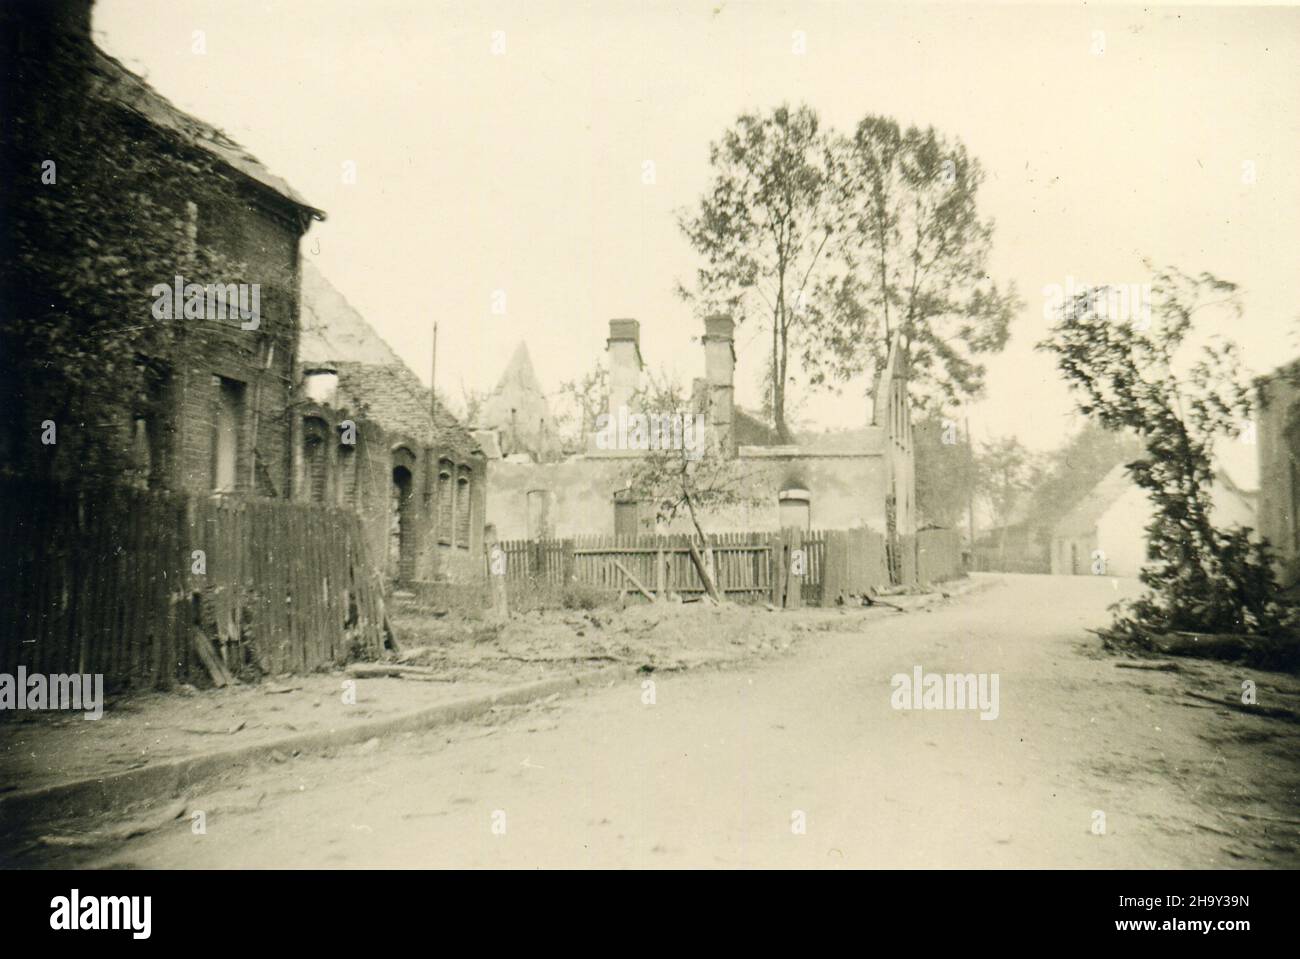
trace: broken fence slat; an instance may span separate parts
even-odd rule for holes
[[[199,629],[192,630],[192,639],[194,647],[200,659],[216,687],[220,688],[230,684],[231,678],[213,648],[209,637]]]
[[[620,562],[616,560],[612,563],[649,601],[654,602],[655,598],[645,586]]]

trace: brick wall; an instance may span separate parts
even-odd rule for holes
[[[159,367],[161,387],[152,402],[138,401],[112,386],[129,378],[108,374],[99,396],[92,378],[83,396],[68,390],[50,397],[24,386],[31,399],[21,431],[0,443],[9,472],[40,474],[76,481],[87,471],[82,446],[130,449],[134,435],[147,432],[152,474],[127,478],[159,488],[200,492],[210,491],[213,429],[219,391],[213,375],[245,384],[235,489],[282,496],[288,494],[290,403],[299,306],[298,244],[313,212],[234,143],[200,121],[185,115],[93,45],[81,26],[29,18],[22,25],[27,46],[22,69],[0,71],[6,93],[23,92],[15,104],[16,121],[1,136],[7,158],[14,129],[43,131],[44,139],[21,139],[20,150],[46,149],[58,160],[58,182],[47,189],[73,210],[76,242],[63,242],[48,224],[23,234],[33,243],[49,245],[51,257],[119,256],[130,268],[95,267],[113,306],[99,312],[75,303],[58,307],[67,317],[50,321],[139,329],[134,343],[117,341],[101,360],[121,368],[142,354]],[[261,327],[255,331],[239,330],[239,320],[155,319],[153,284],[171,284],[177,274],[190,283],[259,284]],[[60,436],[56,447],[32,449],[25,420],[58,413]],[[60,284],[42,290],[43,273],[10,278],[32,304],[55,303]],[[113,166],[124,155],[149,158],[146,174]],[[152,332],[169,323],[177,341],[166,345]],[[52,70],[30,70],[39,55],[57,57]],[[150,211],[154,219],[133,222],[122,210]],[[4,379],[36,373],[22,361]],[[78,132],[98,118],[93,137]],[[223,266],[210,266],[209,253],[222,256]],[[132,415],[147,425],[137,430]]]
[[[238,321],[208,320],[175,320],[183,325],[173,361],[177,417],[174,426],[179,451],[169,485],[192,492],[210,491],[214,417],[219,406],[220,388],[213,380],[214,375],[242,384],[243,395],[236,491],[284,497],[291,495],[291,407],[298,320],[298,227],[292,221],[241,194],[231,183],[225,191],[213,189],[198,204],[197,242],[247,266],[239,277],[186,277],[187,281],[255,283],[260,287],[260,322],[257,330],[242,330]]]

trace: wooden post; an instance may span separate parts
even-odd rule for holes
[[[796,527],[789,530],[788,574],[785,609],[800,609],[802,605],[802,586],[807,570],[807,555],[803,544],[802,531]]]
[[[575,554],[575,541],[571,538],[562,541],[562,576],[563,584],[567,585],[574,580],[576,563]]]
[[[784,602],[785,576],[784,536],[783,532],[779,531],[769,535],[769,571],[771,591],[771,604],[780,609]]]
[[[504,622],[509,616],[506,587],[507,555],[499,543],[494,525],[489,524],[485,527],[484,538],[486,546],[486,553],[489,589],[491,600],[491,619]]]

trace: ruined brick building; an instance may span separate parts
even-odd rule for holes
[[[702,339],[705,376],[694,384],[693,405],[704,414],[708,429],[748,478],[746,504],[710,515],[709,531],[769,531],[791,526],[807,529],[868,527],[884,534],[903,535],[915,532],[915,489],[910,411],[898,344],[894,343],[861,428],[849,431],[806,435],[789,444],[780,443],[774,430],[734,404],[735,357],[733,320],[713,316],[706,321]],[[521,456],[490,460],[487,517],[503,539],[600,534],[630,535],[655,529],[652,509],[627,494],[630,474],[642,452],[635,449],[602,449],[589,437],[586,452],[557,462],[532,462]],[[609,379],[607,411],[612,419],[635,402],[645,375],[638,322],[631,319],[610,320],[606,357]]]
[[[12,72],[6,72],[6,98],[16,118],[4,140],[6,165],[17,164],[25,180],[43,180],[22,194],[45,197],[62,212],[44,221],[37,206],[6,210],[20,222],[6,283],[6,306],[36,329],[81,324],[95,308],[75,293],[73,264],[84,263],[88,291],[118,275],[117,300],[105,325],[145,330],[133,356],[101,339],[99,365],[106,373],[129,363],[144,370],[137,396],[95,396],[93,374],[84,397],[65,396],[68,387],[30,363],[16,371],[15,395],[6,396],[11,413],[58,423],[60,441],[44,451],[25,443],[31,424],[26,422],[4,457],[18,475],[40,472],[62,479],[76,478],[85,465],[87,449],[107,435],[124,450],[132,483],[154,489],[292,495],[289,410],[294,390],[293,371],[297,336],[299,243],[311,223],[325,216],[219,130],[180,111],[139,77],[95,46],[90,37],[90,1],[62,0],[9,11],[5,28]],[[150,309],[157,303],[151,288],[176,283],[257,291],[257,318],[194,319],[182,314],[161,321]],[[144,172],[110,168],[124,155],[147,158]],[[54,232],[70,216],[76,233],[70,246]],[[111,403],[118,422],[94,422]],[[28,171],[30,149],[49,158]],[[83,336],[101,337],[100,328],[85,323]],[[62,303],[51,316],[38,314],[53,303]],[[62,275],[49,272],[50,263],[65,264]],[[69,362],[88,362],[67,349]],[[149,335],[167,325],[168,336]]]
[[[303,317],[298,369],[307,394],[300,414],[301,432],[296,447],[304,485],[314,499],[354,508],[362,517],[372,555],[384,557],[388,577],[399,582],[470,579],[479,574],[483,565],[482,540],[485,505],[485,459],[477,442],[440,401],[434,406],[429,390],[366,321],[310,263],[303,264]],[[355,446],[341,442],[340,424],[347,419],[360,425]]]
[[[55,232],[60,218],[35,219],[41,207],[10,209],[27,231],[5,274],[5,303],[36,335],[12,343],[1,398],[13,421],[0,434],[0,474],[67,484],[86,480],[86,450],[96,443],[111,448],[113,470],[95,479],[163,492],[234,498],[251,496],[343,507],[361,514],[372,560],[393,580],[433,579],[476,571],[480,565],[484,473],[476,443],[443,408],[433,418],[427,389],[327,282],[301,259],[302,236],[325,215],[220,130],[182,111],[92,41],[90,0],[57,0],[3,11],[12,60],[2,76],[16,119],[3,138],[5,169],[29,178],[41,177],[43,156],[57,173],[25,194],[46,195],[71,216],[72,248]],[[91,390],[73,395],[77,379],[44,377],[41,359],[56,367],[64,361],[23,354],[23,346],[70,341],[66,364],[89,367]],[[90,262],[88,289],[116,296],[113,307],[65,294],[59,310],[41,313],[62,294],[83,258]],[[93,391],[99,376],[125,364],[139,369],[138,388],[115,398],[108,375],[101,396]],[[255,317],[228,310],[212,290],[257,294]],[[44,447],[35,440],[47,419],[57,428],[57,442]],[[96,339],[103,327],[138,331],[118,342]],[[110,168],[130,156],[146,158],[136,170]],[[184,293],[159,308],[158,288]],[[59,272],[40,272],[44,263],[56,263]]]

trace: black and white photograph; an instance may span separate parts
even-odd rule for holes
[[[24,925],[145,940],[170,910],[113,892],[110,876],[238,883],[272,872],[551,871],[972,871],[990,889],[1027,872],[1094,873],[1094,924],[1116,940],[1144,931],[1203,936],[1222,949],[1251,942],[1251,899],[1235,876],[1300,867],[1300,7],[1282,4],[828,2],[808,0],[0,0],[0,872],[17,886],[62,876]]]

